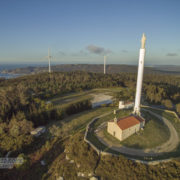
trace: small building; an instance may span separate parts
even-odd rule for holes
[[[143,128],[145,124],[145,120],[141,117],[139,116],[131,115],[126,117],[118,119],[115,118],[115,119],[109,122],[108,122],[107,126],[107,130],[111,135],[115,137],[121,141],[127,138],[133,134],[137,132],[142,128]]]
[[[46,128],[43,126],[41,126],[37,128],[32,131],[31,130],[31,135],[38,137],[39,136],[46,131]]]
[[[119,101],[119,109],[128,109],[134,107],[134,102],[129,102]]]

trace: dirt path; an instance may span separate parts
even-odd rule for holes
[[[161,154],[166,152],[170,152],[176,148],[178,146],[179,142],[179,138],[177,133],[174,127],[166,118],[162,117],[159,115],[155,113],[148,110],[144,110],[147,111],[161,120],[162,120],[169,129],[170,133],[170,138],[163,144],[154,148],[150,149],[145,149],[141,150],[141,149],[130,148],[120,145],[114,145],[111,141],[104,137],[103,133],[101,131],[97,132],[97,138],[104,144],[110,148],[116,151],[120,152],[124,154],[142,156],[157,156]]]

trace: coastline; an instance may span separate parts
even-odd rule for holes
[[[18,74],[14,74],[2,73],[0,71],[0,78],[10,79],[22,76],[23,75]]]

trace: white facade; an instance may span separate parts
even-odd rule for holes
[[[137,132],[142,128],[144,127],[145,123],[145,121],[140,122],[137,124],[130,126],[129,127],[125,129],[121,129],[118,124],[117,121],[113,120],[115,121],[109,122],[108,121],[107,128],[107,132],[109,133],[116,138],[121,141],[125,140],[127,138]]]
[[[118,123],[112,122],[108,122],[107,130],[108,132],[109,133],[116,138],[121,141],[122,141],[130,136],[135,133],[139,131],[141,127],[140,128],[140,124],[137,124],[124,130],[120,130],[122,129],[116,124]]]
[[[131,127],[129,127],[129,128],[122,131],[122,140],[126,139],[127,138],[140,130],[140,123],[135,125]]]
[[[113,136],[120,140],[121,142],[122,140],[122,131],[117,124],[118,123],[112,122],[108,122],[107,129],[108,133],[109,133]]]

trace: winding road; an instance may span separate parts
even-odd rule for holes
[[[130,148],[120,145],[114,145],[111,141],[104,137],[103,133],[100,131],[99,131],[96,133],[97,137],[101,143],[102,143],[111,149],[119,152],[124,154],[142,156],[157,156],[167,152],[171,152],[172,151],[178,146],[179,142],[179,137],[174,127],[170,122],[170,121],[163,117],[151,111],[144,109],[142,109],[150,113],[154,116],[155,116],[160,119],[160,120],[164,122],[164,124],[168,127],[170,132],[170,136],[168,140],[164,143],[163,144],[151,149],[140,149]]]

